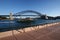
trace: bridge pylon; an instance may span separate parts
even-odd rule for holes
[[[48,19],[47,15],[45,13],[45,19]]]
[[[11,11],[10,13],[10,18],[9,16],[10,20],[13,20],[13,16]]]

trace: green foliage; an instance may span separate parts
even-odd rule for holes
[[[0,16],[0,19],[6,19],[8,18],[4,17]]]

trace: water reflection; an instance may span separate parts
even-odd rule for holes
[[[8,20],[0,20],[0,31],[3,29],[7,30],[6,29],[6,28],[10,29],[14,28],[12,29],[18,28],[22,28],[35,25],[39,25],[48,23],[59,22],[60,20],[60,19],[54,20],[49,20],[37,19],[39,20],[34,20],[34,22],[28,23],[19,23],[15,20],[12,21]]]

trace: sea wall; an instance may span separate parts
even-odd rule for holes
[[[47,24],[35,26],[34,27],[30,27],[17,30],[13,30],[4,32],[0,32],[0,38],[7,37],[8,36],[12,36],[12,32],[14,35],[18,34],[22,33],[21,34],[23,33],[32,31],[37,30],[48,27],[54,27],[52,26],[60,24],[60,22],[56,22],[56,23]]]
[[[55,22],[57,23],[46,24],[42,25],[38,25],[33,27],[30,27],[18,30],[21,31],[23,34],[23,32],[27,32],[35,30],[37,30],[48,27],[52,26],[53,27],[55,25],[60,24],[60,22]]]

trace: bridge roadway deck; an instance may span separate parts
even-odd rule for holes
[[[19,32],[19,33],[15,31],[12,31],[12,34],[10,30],[9,36],[11,34],[12,36],[1,37],[1,36],[3,36],[4,34],[1,35],[1,33],[0,33],[0,40],[60,40],[60,23],[59,24],[53,25],[52,26],[49,26],[50,27],[46,26],[47,27],[41,28],[41,29],[36,29],[37,30],[29,31],[29,32],[24,32],[24,33],[21,33]],[[15,35],[14,34],[12,35],[13,32],[15,32],[19,34],[16,34]],[[8,35],[8,34],[5,34],[5,35]],[[4,32],[3,32],[4,33]]]
[[[39,16],[37,15],[12,15],[15,16]],[[11,15],[0,15],[0,16],[5,17],[9,17]]]

